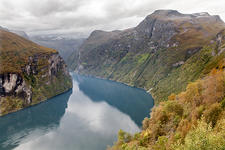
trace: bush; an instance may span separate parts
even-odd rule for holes
[[[164,136],[160,136],[157,141],[155,145],[153,147],[154,150],[166,150],[167,144],[166,146],[168,139],[168,138]]]
[[[132,136],[128,133],[127,133],[120,129],[118,133],[118,141],[121,143],[125,143],[129,142],[132,138]]]
[[[167,112],[175,113],[180,116],[182,116],[183,112],[183,109],[182,104],[181,106],[178,102],[174,101],[168,101],[166,102],[165,103],[164,110]]]
[[[204,113],[205,118],[207,123],[211,123],[213,127],[215,126],[218,119],[220,115],[220,114],[222,111],[221,105],[218,103],[216,103],[210,106],[209,107]]]
[[[173,146],[174,149],[181,150],[224,150],[225,146],[224,138],[225,136],[225,128],[223,128],[223,130],[219,132],[214,131],[212,127],[205,122],[203,120],[199,121],[197,127],[188,133],[185,139],[185,143],[184,144],[178,143],[177,142],[175,146]]]

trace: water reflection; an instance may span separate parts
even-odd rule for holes
[[[69,91],[61,95],[55,97],[47,101],[33,107],[22,110],[18,112],[7,115],[3,117],[0,117],[0,149],[3,150],[10,150],[18,145],[20,142],[22,140],[32,132],[34,131],[32,130],[39,129],[41,133],[42,132],[46,132],[50,130],[59,126],[60,120],[64,113],[67,106],[67,103],[71,94],[72,94],[72,90]]]
[[[128,115],[122,113],[117,109],[109,105],[105,102],[94,102],[87,96],[80,91],[76,82],[74,82],[73,94],[72,94],[68,103],[68,107],[65,114],[62,119],[60,125],[57,129],[54,129],[44,135],[34,139],[38,131],[35,131],[28,136],[25,140],[26,142],[20,144],[15,150],[52,150],[60,150],[64,149],[69,150],[104,150],[107,145],[111,145],[116,139],[117,133],[119,129],[123,129],[129,132],[133,133],[139,131],[138,127],[131,119]],[[27,140],[31,138],[33,140]]]
[[[127,86],[123,84],[118,83],[111,81],[107,81],[90,77],[77,75],[78,74],[73,74],[74,78],[79,82],[79,88],[94,101],[105,101],[109,104],[117,108],[124,113],[128,114],[135,122],[138,126],[142,126],[142,121],[145,117],[149,117],[150,110],[154,105],[154,101],[152,97],[147,93],[143,90]]]
[[[105,150],[107,145],[112,145],[117,137],[118,130],[121,129],[131,133],[137,132],[140,130],[137,123],[141,121],[144,117],[148,115],[150,106],[149,97],[143,96],[143,91],[128,87],[124,85],[108,81],[85,77],[77,75],[73,75],[74,80],[73,86],[73,90],[61,95],[55,97],[50,100],[38,105],[0,118],[0,150],[7,150],[11,149],[18,150],[85,150]]]

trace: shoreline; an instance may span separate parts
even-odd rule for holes
[[[119,84],[120,84],[133,88],[137,88],[135,89],[141,90],[148,94],[152,97],[153,101],[153,105],[155,106],[155,102],[154,98],[150,92],[143,88],[134,86],[132,85],[130,85],[126,83],[115,80],[108,79],[103,77],[96,76],[88,74],[81,74],[77,72],[70,72],[71,78],[73,74],[75,74],[86,77],[98,79],[103,80],[105,80]],[[68,89],[61,93],[59,93],[53,96],[46,99],[42,100],[39,102],[23,108],[13,111],[10,112],[6,114],[2,115],[0,115],[0,117],[4,117],[6,116],[17,112],[20,111],[27,109],[31,107],[35,107],[35,106],[50,100],[55,97],[65,93],[68,92],[74,88],[72,87]]]
[[[152,98],[155,106],[155,101],[153,96],[150,92],[151,89],[149,90],[146,89],[141,87],[137,87],[132,85],[130,85],[126,83],[115,80],[113,80],[106,78],[92,75],[88,74],[82,74],[78,72],[70,72],[70,73],[79,75],[87,77],[96,78],[97,79],[106,80],[112,82],[118,83],[129,87],[138,89],[143,91],[150,95]]]
[[[29,108],[34,107],[40,104],[48,101],[55,97],[68,92],[74,88],[72,87],[68,89],[61,93],[59,93],[53,96],[43,100],[39,101],[39,102],[28,106],[14,111],[12,111],[6,114],[2,115],[0,115],[0,119],[2,117],[4,117],[11,114],[21,111],[22,111]]]

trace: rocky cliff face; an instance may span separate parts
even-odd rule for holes
[[[208,63],[215,57],[211,55],[212,51],[217,52],[216,40],[215,39],[218,33],[225,28],[224,22],[217,16],[212,16],[207,13],[182,14],[174,10],[158,10],[148,16],[136,27],[121,31],[103,32],[105,31],[94,31],[81,47],[74,55],[73,64],[72,61],[70,67],[74,70],[82,74],[89,74],[122,82],[135,86],[144,88],[151,93],[157,102],[164,100],[173,92],[177,93],[185,89],[188,82],[193,81],[198,78],[203,74],[207,72],[206,65]]]
[[[24,39],[12,33],[6,31],[0,30],[0,35],[1,44],[0,51],[1,55],[0,60],[1,67],[0,68],[0,116],[23,108],[40,102],[70,89],[72,87],[72,83],[71,78],[67,70],[66,65],[63,60],[59,55],[57,51],[50,49],[42,47]],[[15,47],[12,43],[15,43]]]
[[[7,96],[15,96],[19,95],[23,96],[24,99],[27,104],[30,104],[32,99],[32,95],[31,86],[28,86],[23,79],[19,74],[12,73],[9,73],[5,74],[1,74],[0,77],[0,99]]]

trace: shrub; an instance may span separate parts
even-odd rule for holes
[[[154,150],[166,150],[167,144],[166,146],[168,139],[168,138],[164,136],[160,136],[157,141],[155,145],[153,147]]]
[[[169,101],[165,102],[164,110],[167,112],[175,113],[180,116],[182,116],[183,112],[183,108],[181,104],[180,104],[176,101]]]
[[[211,123],[213,127],[215,126],[220,114],[222,111],[221,105],[218,103],[216,103],[210,106],[209,107],[204,113],[205,118],[207,123]]]
[[[224,138],[225,136],[225,127],[221,132],[217,132],[213,130],[212,126],[208,125],[205,121],[204,123],[203,118],[200,122],[199,120],[197,127],[196,127],[191,131],[188,133],[185,139],[185,143],[184,144],[178,143],[177,142],[175,146],[173,146],[174,149],[181,150],[224,150],[225,146]]]
[[[146,117],[145,117],[143,121],[142,122],[142,129],[144,130],[148,128],[150,123],[150,119]]]

